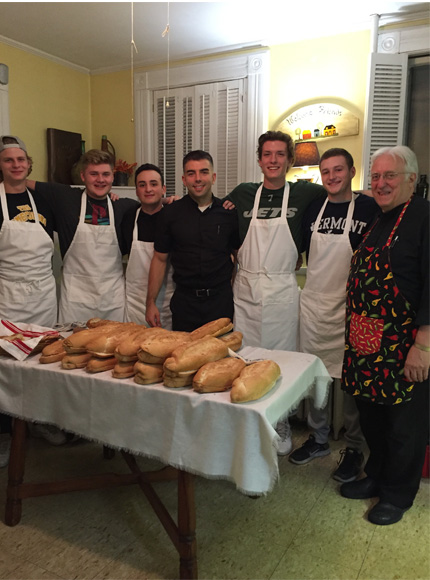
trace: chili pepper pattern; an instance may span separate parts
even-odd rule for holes
[[[403,209],[386,243],[382,249],[366,246],[366,240],[370,231],[353,255],[347,287],[347,308],[345,342],[345,353],[342,378],[342,388],[350,394],[376,403],[389,404],[398,404],[412,400],[414,384],[406,381],[404,377],[404,362],[417,332],[417,327],[414,323],[415,315],[411,306],[399,291],[391,268],[389,247],[394,234],[409,204],[408,201]]]

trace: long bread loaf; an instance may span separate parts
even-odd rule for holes
[[[262,397],[272,389],[281,375],[281,370],[277,363],[271,360],[262,360],[254,363],[245,367],[241,372],[239,376],[233,383],[230,398],[233,403],[241,403],[256,400]]]

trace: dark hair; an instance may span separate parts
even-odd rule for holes
[[[287,155],[293,164],[295,159],[295,155],[294,144],[292,138],[287,134],[280,131],[268,131],[261,135],[258,140],[258,147],[257,151],[258,159],[261,160],[263,146],[266,142],[271,141],[281,141],[285,143],[287,148]]]
[[[97,165],[108,164],[113,171],[114,167],[114,159],[112,155],[108,152],[96,149],[91,149],[82,156],[81,160],[81,164],[83,171],[90,165]]]
[[[194,150],[196,151],[191,151],[185,155],[184,159],[183,160],[183,169],[185,172],[185,168],[186,164],[190,161],[193,161],[208,160],[213,168],[214,166],[213,158],[212,157],[209,153],[202,150]]]
[[[164,178],[160,168],[153,164],[149,163],[145,163],[138,167],[135,172],[135,176],[134,181],[135,181],[135,185],[137,185],[137,178],[140,173],[144,171],[153,171],[157,172],[160,176],[161,181],[161,185],[164,186]]]
[[[331,148],[323,153],[320,159],[319,165],[321,168],[321,163],[325,160],[333,157],[340,156],[344,157],[346,162],[349,169],[352,169],[354,165],[354,161],[352,155],[346,150],[342,148]]]

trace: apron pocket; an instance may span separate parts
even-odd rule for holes
[[[384,324],[384,319],[379,319],[371,318],[352,313],[349,333],[349,340],[351,345],[359,355],[368,355],[376,353],[380,351]]]

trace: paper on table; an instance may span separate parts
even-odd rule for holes
[[[42,340],[46,344],[60,336],[58,332],[52,329],[32,324],[22,323],[20,322],[16,323],[5,320],[0,320],[0,352],[4,352],[11,355],[16,359],[21,361],[28,357],[30,354],[35,353],[37,347]],[[13,335],[19,335],[14,338]]]

